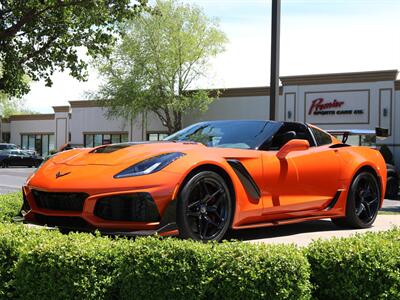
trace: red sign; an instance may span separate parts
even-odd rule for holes
[[[340,108],[345,103],[342,101],[334,100],[331,102],[323,102],[326,100],[323,98],[318,98],[314,100],[313,100],[310,107],[308,114],[310,115],[316,112],[334,108]]]

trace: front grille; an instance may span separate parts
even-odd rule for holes
[[[149,193],[134,193],[132,194],[118,195],[101,198],[97,202],[95,207],[94,214],[99,217],[106,220],[119,221],[144,222],[156,222],[160,220],[158,209],[153,199]]]
[[[35,214],[35,216],[37,223],[41,225],[45,225],[53,227],[67,228],[72,229],[89,229],[92,227],[85,220],[79,217],[75,217],[55,216],[48,216],[40,214]]]
[[[33,189],[32,193],[37,206],[40,208],[52,210],[71,211],[77,211],[81,212],[83,209],[84,201],[89,195],[85,193],[57,193],[45,192],[34,190]]]

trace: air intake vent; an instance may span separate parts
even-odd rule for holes
[[[63,211],[77,211],[81,212],[83,209],[84,201],[89,195],[85,193],[57,193],[45,192],[34,190],[33,189],[32,193],[37,206],[40,208],[52,210]]]

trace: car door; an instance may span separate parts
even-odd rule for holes
[[[265,187],[267,191],[264,201],[264,214],[275,214],[286,213],[305,210],[317,210],[326,207],[334,197],[340,186],[340,158],[334,149],[329,148],[329,145],[319,145],[311,141],[312,146],[306,150],[289,152],[285,159],[279,159],[277,155],[279,151],[264,151],[263,156],[263,164],[265,183]]]

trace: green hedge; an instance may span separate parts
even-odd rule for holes
[[[315,297],[319,299],[400,299],[400,229],[394,229],[386,232],[376,233],[368,233],[350,238],[334,239],[323,241],[320,240],[313,243],[304,251],[310,264],[312,272],[311,281],[315,289]]]
[[[19,212],[21,208],[22,204],[22,193],[18,192],[20,193],[15,193],[3,195],[0,195],[0,222],[11,222],[12,217],[16,216]]]
[[[0,224],[0,297],[4,299],[10,298],[35,299],[139,299],[147,298],[156,299],[205,299],[217,297],[224,299],[310,299],[309,265],[299,249],[294,247],[254,245],[242,243],[206,244],[169,238],[161,240],[155,237],[137,239],[136,241],[124,239],[113,239],[87,234],[75,234],[63,235],[56,231],[28,228],[22,225]]]
[[[171,299],[311,299],[400,299],[400,229],[379,233],[369,233],[349,238],[315,242],[303,249],[286,245],[262,245],[239,242],[214,243],[206,244],[169,238],[162,239],[155,237],[132,239],[115,239],[89,234],[74,234],[64,235],[54,230],[39,229],[10,223],[11,217],[18,213],[21,203],[21,194],[0,196],[0,299],[18,298],[23,299]]]

